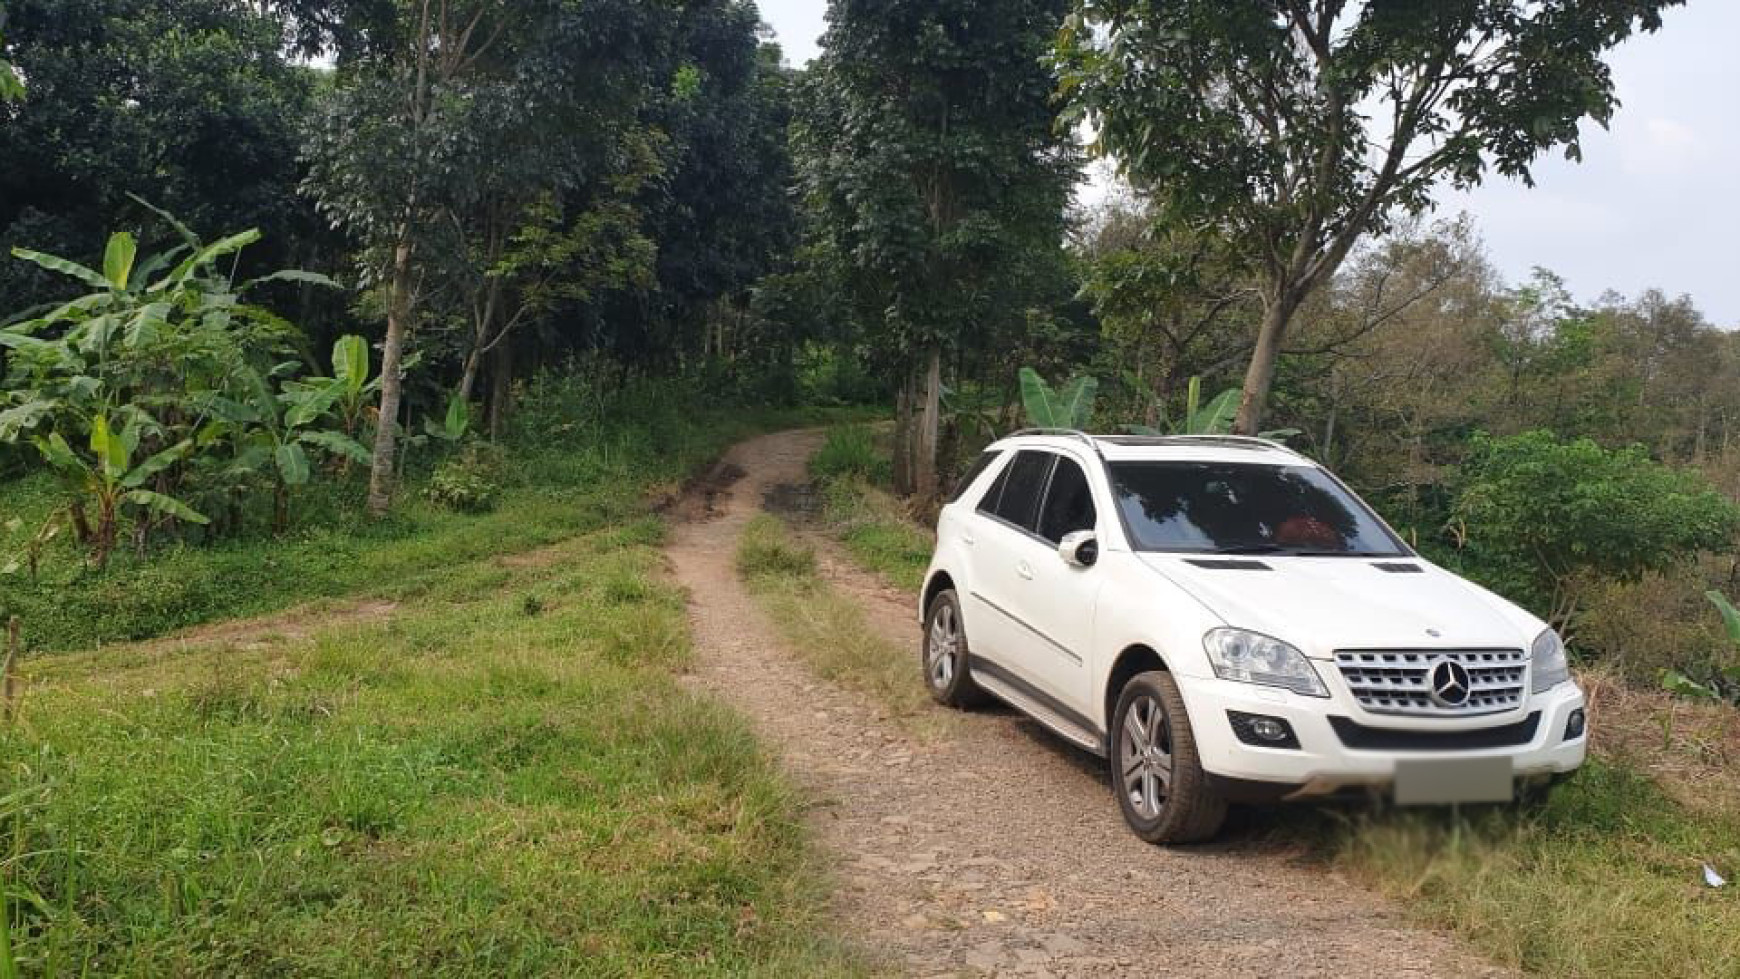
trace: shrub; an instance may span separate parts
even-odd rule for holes
[[[482,442],[470,442],[463,447],[458,455],[443,462],[432,475],[426,493],[431,500],[447,508],[464,513],[480,513],[492,510],[501,490],[502,460],[498,448]]]
[[[1477,436],[1461,472],[1460,489],[1452,513],[1452,530],[1460,544],[1463,570],[1563,626],[1582,609],[1587,584],[1603,581],[1636,582],[1650,572],[1666,572],[1701,552],[1727,551],[1740,524],[1740,508],[1711,488],[1698,473],[1657,464],[1639,447],[1610,451],[1587,439],[1563,442],[1550,432],[1536,431],[1503,438]]]

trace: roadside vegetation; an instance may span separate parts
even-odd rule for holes
[[[674,681],[689,659],[682,596],[658,580],[659,522],[641,515],[644,493],[674,472],[643,460],[600,472],[591,497],[614,510],[543,530],[563,540],[531,559],[503,561],[480,541],[508,531],[508,523],[427,529],[417,549],[442,572],[395,585],[404,602],[388,620],[313,622],[308,639],[264,635],[148,650],[127,646],[27,660],[18,720],[0,730],[7,902],[0,923],[0,965],[30,974],[234,975],[255,974],[821,975],[849,972],[818,916],[826,874],[810,863],[795,798],[735,715]],[[549,455],[546,467],[594,466],[596,455]]]
[[[823,444],[808,466],[821,498],[820,518],[825,529],[839,540],[859,564],[879,574],[901,589],[917,592],[935,544],[933,535],[909,519],[906,508],[888,492],[891,477],[886,428],[863,424],[830,427]]]

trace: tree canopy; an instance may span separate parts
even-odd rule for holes
[[[1604,54],[1636,31],[1658,29],[1662,10],[1681,0],[1467,0],[1348,3],[1344,0],[1076,0],[1061,35],[1058,58],[1073,117],[1085,117],[1097,131],[1097,145],[1162,206],[1161,220],[1187,227],[1216,229],[1234,242],[1261,282],[1265,314],[1246,380],[1238,427],[1252,433],[1261,423],[1279,352],[1294,313],[1314,291],[1328,283],[1361,237],[1387,229],[1396,214],[1425,211],[1436,185],[1474,186],[1488,170],[1530,182],[1533,161],[1557,146],[1575,159],[1583,120],[1606,124],[1618,104]]]

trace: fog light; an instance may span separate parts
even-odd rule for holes
[[[1581,738],[1585,734],[1586,720],[1585,711],[1580,708],[1572,711],[1568,718],[1563,740],[1570,741]]]
[[[1229,711],[1228,717],[1235,734],[1241,742],[1249,745],[1272,748],[1300,748],[1300,743],[1288,722],[1280,718]]]

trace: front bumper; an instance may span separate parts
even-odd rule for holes
[[[1210,678],[1179,677],[1203,767],[1234,801],[1313,798],[1355,792],[1387,794],[1394,781],[1397,761],[1507,756],[1518,782],[1545,782],[1568,775],[1582,765],[1587,751],[1587,731],[1567,740],[1565,734],[1573,712],[1585,707],[1583,693],[1571,682],[1529,698],[1522,710],[1473,718],[1444,719],[1366,713],[1340,693],[1328,699],[1305,697],[1284,690]],[[1245,743],[1234,733],[1229,711],[1284,720],[1297,737],[1298,748],[1259,747]],[[1369,737],[1351,739],[1398,744],[1379,748],[1349,746],[1348,725],[1358,725]],[[1490,729],[1502,727],[1514,743],[1489,748]],[[1537,714],[1531,733],[1527,718]],[[1341,733],[1332,718],[1341,718]]]

